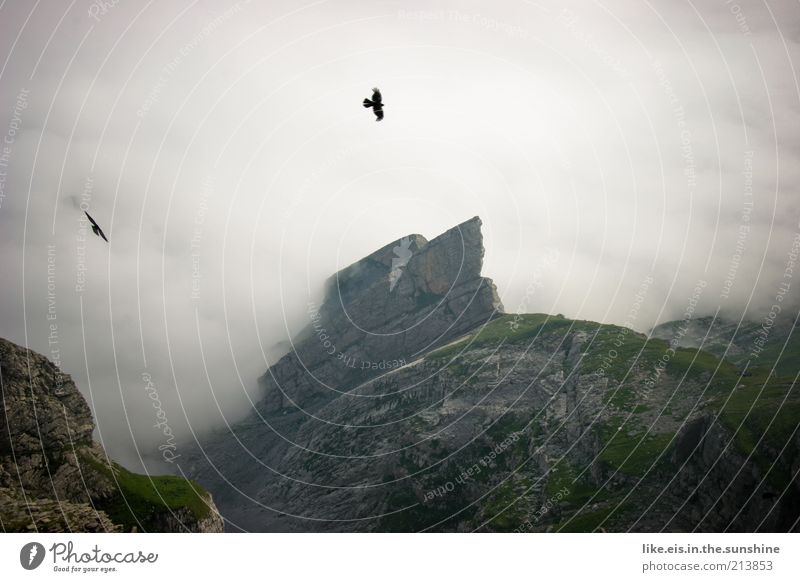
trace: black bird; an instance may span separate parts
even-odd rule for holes
[[[92,217],[87,213],[89,212],[84,211],[88,219],[92,225],[92,230],[95,235],[99,236],[108,243],[108,240],[102,230]]]
[[[384,118],[382,96],[378,88],[373,88],[373,92],[372,99],[365,98],[363,101],[363,106],[366,108],[372,108],[374,113],[376,116],[376,121],[380,121]]]

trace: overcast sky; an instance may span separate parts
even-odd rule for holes
[[[155,394],[178,441],[243,416],[257,392],[255,380],[281,352],[277,345],[307,322],[307,300],[318,300],[328,275],[404,234],[421,233],[429,239],[476,214],[483,219],[486,251],[484,274],[494,279],[508,311],[561,313],[569,317],[633,325],[639,331],[682,315],[698,281],[705,281],[698,312],[761,317],[774,301],[800,217],[800,93],[796,76],[800,15],[796,0],[752,2],[658,0],[449,2],[411,1],[215,2],[62,2],[0,1],[0,207],[0,335],[56,359],[94,406],[100,438],[111,453],[133,467],[165,442],[151,400]],[[384,93],[386,117],[379,125],[359,103],[376,84]],[[81,205],[97,219],[112,243],[81,234]]]

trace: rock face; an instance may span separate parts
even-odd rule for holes
[[[481,275],[483,248],[480,219],[476,217],[455,227],[429,242],[421,235],[411,235],[389,244],[331,277],[328,282],[326,296],[322,306],[309,305],[309,326],[293,341],[294,349],[260,378],[265,394],[262,409],[267,415],[286,408],[303,408],[317,406],[337,396],[341,388],[354,385],[399,366],[438,345],[445,343],[502,313],[503,308],[493,283]]]
[[[43,449],[67,450],[72,444],[83,445],[91,443],[94,424],[89,407],[72,382],[71,378],[42,356],[0,339],[0,359],[3,376],[4,413],[0,419],[0,455],[9,455],[12,451],[12,434],[13,438],[13,450],[18,454],[25,455],[41,453]]]
[[[3,391],[0,406],[0,521],[4,531],[77,532],[126,531],[222,531],[222,521],[208,493],[184,479],[176,477],[149,477],[130,473],[109,459],[103,449],[91,440],[94,423],[89,407],[70,377],[41,355],[0,338],[0,385]]]
[[[800,409],[791,378],[770,376],[757,370],[745,378],[734,364],[693,348],[671,350],[669,344],[620,327],[539,314],[503,315],[491,282],[480,277],[482,247],[477,219],[428,242],[416,235],[381,249],[331,278],[327,298],[295,349],[264,375],[265,396],[249,419],[202,441],[202,449],[183,466],[213,491],[230,530],[277,531],[716,531],[787,531],[798,526],[800,491],[793,477],[800,466],[800,449],[794,429]],[[404,244],[412,252],[398,278],[396,259]]]
[[[113,523],[103,511],[98,511],[88,503],[75,503],[47,498],[26,498],[12,489],[0,488],[0,513],[4,532],[19,532],[34,531],[42,533],[78,532],[89,533],[122,532],[121,526]]]

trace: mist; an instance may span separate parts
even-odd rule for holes
[[[164,463],[163,450],[175,456],[198,435],[244,418],[259,396],[256,379],[287,350],[286,340],[308,323],[308,301],[319,302],[326,277],[397,238],[416,232],[430,238],[477,214],[484,220],[484,275],[494,279],[507,311],[557,313],[573,318],[629,325],[640,331],[682,316],[701,281],[696,313],[760,319],[775,301],[800,224],[800,89],[794,71],[800,37],[800,14],[791,0],[758,4],[613,1],[600,5],[575,2],[269,2],[215,2],[155,3],[80,1],[65,6],[8,0],[0,5],[0,239],[4,248],[0,289],[0,336],[45,354],[71,375],[96,414],[98,440],[127,467]],[[383,91],[386,117],[379,125],[361,103],[375,85]],[[110,238],[109,245],[92,234],[82,211],[87,210]],[[798,291],[791,288],[780,318],[795,318]]]

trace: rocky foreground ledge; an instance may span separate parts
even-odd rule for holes
[[[224,526],[210,494],[193,482],[175,476],[149,476],[132,473],[111,460],[99,444],[92,441],[92,433],[95,425],[89,407],[70,377],[43,356],[0,338],[0,386],[2,393],[0,404],[0,526],[4,532],[221,532]]]

